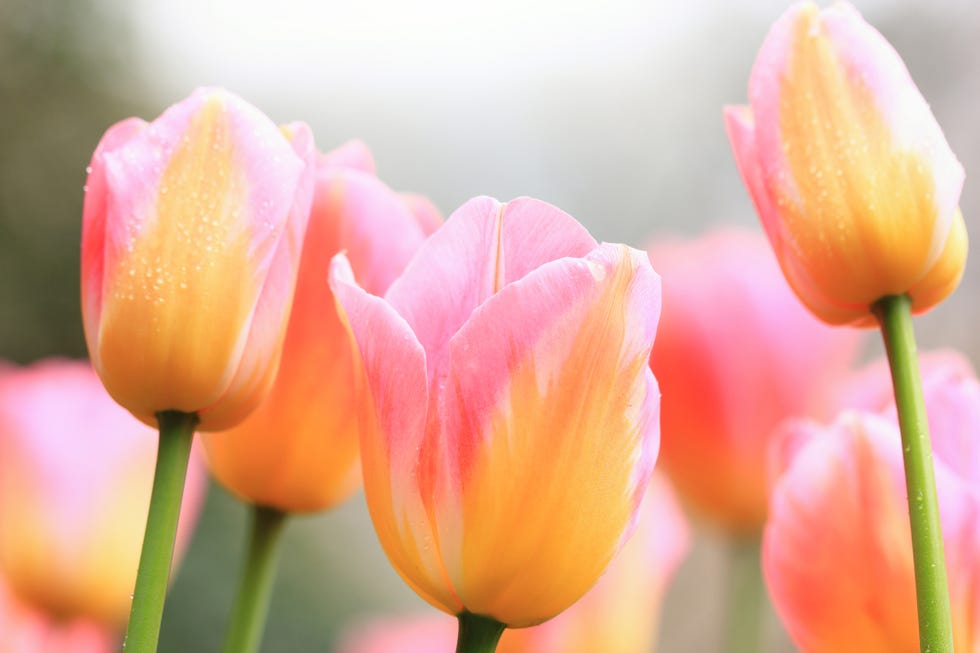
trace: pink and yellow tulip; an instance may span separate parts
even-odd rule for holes
[[[23,368],[8,368],[0,373],[0,573],[12,592],[28,607],[61,620],[86,619],[113,629],[124,625],[130,607],[154,470],[157,434],[114,403],[87,362],[48,360]],[[202,466],[193,460],[186,486],[178,543],[187,542],[203,498],[205,480]]]
[[[320,157],[312,211],[304,243],[296,291],[285,339],[280,367],[270,394],[254,413],[230,430],[204,437],[212,472],[223,485],[248,502],[290,512],[306,512],[327,509],[347,497],[360,482],[357,420],[355,410],[355,363],[359,366],[359,355],[338,316],[336,303],[327,283],[330,260],[338,251],[346,251],[355,275],[370,293],[382,294],[407,263],[427,234],[407,204],[373,175],[350,166],[373,171],[369,150],[355,141]]]
[[[689,528],[669,483],[663,476],[655,473],[640,513],[636,531],[599,581],[583,598],[557,617],[538,626],[505,631],[497,649],[498,653],[594,653],[601,650],[616,653],[649,653],[655,649],[659,613],[664,594],[676,568],[687,552],[689,544]],[[347,634],[338,649],[342,653],[427,653],[452,650],[455,634],[455,623],[444,616],[421,615],[417,617],[390,618],[358,627]]]
[[[365,400],[360,404],[362,424],[361,451],[367,502],[382,546],[401,577],[428,602],[450,614],[475,613],[516,628],[541,623],[565,609],[590,589],[618,549],[635,515],[655,461],[658,443],[659,391],[647,364],[660,310],[660,284],[645,255],[622,245],[599,244],[566,213],[537,200],[520,199],[504,204],[486,197],[467,201],[423,246],[383,299],[368,294],[354,282],[348,262],[341,254],[332,262],[331,285],[362,356]]]
[[[958,204],[965,174],[898,54],[849,4],[839,2],[822,11],[811,2],[795,4],[773,25],[757,57],[749,83],[749,107],[727,107],[725,118],[736,160],[786,277],[798,296],[817,316],[830,324],[875,325],[870,307],[885,296],[909,294],[914,312],[926,311],[952,292],[962,276],[968,244],[965,226]]]
[[[761,529],[767,513],[766,454],[773,429],[785,418],[796,415],[831,416],[830,394],[836,382],[844,376],[857,351],[859,332],[831,328],[820,323],[801,306],[786,283],[762,235],[733,229],[715,230],[694,241],[661,241],[651,245],[650,258],[664,279],[664,309],[650,364],[663,389],[661,461],[685,501],[709,520],[735,535],[754,535]]]
[[[879,414],[848,412],[826,428],[811,422],[793,421],[785,425],[772,455],[774,482],[770,518],[764,532],[763,567],[773,602],[794,641],[804,653],[914,653],[919,651],[914,571],[900,439],[892,407]],[[980,385],[975,378],[949,373],[949,366],[926,378],[925,390],[935,451],[934,457],[952,609],[954,647],[958,652],[980,649],[980,567],[977,563],[980,546]]]
[[[169,410],[198,414],[202,430],[223,430],[242,420],[263,398],[274,378],[290,306],[312,194],[315,152],[309,128],[297,123],[279,129],[255,108],[221,89],[200,89],[149,124],[133,117],[108,129],[93,155],[87,181],[83,221],[81,287],[85,333],[93,364],[113,398],[146,423],[156,425],[155,414]]]

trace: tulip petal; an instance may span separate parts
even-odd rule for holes
[[[337,240],[343,244],[359,285],[372,294],[381,295],[389,288],[418,250],[426,235],[425,231],[399,196],[375,177],[350,169],[323,169],[317,178],[319,210],[339,212]]]
[[[142,119],[130,118],[114,125],[104,134],[92,156],[85,187],[85,199],[83,215],[81,269],[82,287],[82,307],[84,326],[87,334],[98,334],[102,312],[105,266],[106,209],[108,191],[104,161],[105,155],[126,144],[148,125]],[[98,348],[91,348],[93,358],[98,359]]]
[[[279,353],[292,303],[295,283],[312,201],[315,170],[314,161],[316,153],[311,130],[304,123],[294,123],[283,128],[297,158],[305,164],[295,186],[291,188],[292,205],[286,216],[280,236],[270,257],[261,290],[247,322],[247,338],[239,359],[239,363],[224,393],[214,404],[200,408],[201,430],[221,431],[237,424],[243,415],[250,414],[265,396],[278,371],[278,357],[271,365],[269,359],[273,351]]]
[[[372,175],[376,175],[376,167],[373,155],[367,145],[362,141],[353,139],[328,152],[317,155],[317,169],[333,166],[357,170]]]
[[[501,290],[481,306],[450,343],[450,369],[441,410],[443,440],[428,443],[423,452],[435,460],[433,477],[419,477],[423,495],[431,494],[438,517],[439,539],[450,578],[469,611],[491,616],[511,626],[526,626],[552,617],[576,600],[593,584],[620,545],[622,534],[630,525],[652,469],[658,445],[659,393],[647,363],[659,313],[660,283],[644,254],[623,246],[603,245],[583,259],[562,259],[548,263]],[[546,580],[563,578],[561,589]]]
[[[411,212],[415,217],[419,225],[427,235],[434,233],[444,222],[442,214],[432,201],[425,196],[417,193],[407,193],[403,192],[400,195],[404,204]]]
[[[784,235],[784,230],[780,223],[781,217],[771,197],[765,179],[766,172],[762,168],[759,149],[756,142],[757,134],[752,110],[745,106],[730,106],[725,108],[724,115],[726,130],[735,155],[737,167],[749,191],[751,198],[787,281],[804,304],[822,319],[831,324],[845,324],[853,322],[857,316],[867,314],[867,307],[859,305],[841,306],[825,295],[819,287],[812,283],[793,250],[794,243]]]
[[[469,201],[451,215],[447,222],[424,243],[401,277],[393,283],[385,297],[406,320],[425,348],[430,382],[443,376],[449,341],[478,306],[498,290],[548,262],[566,256],[583,257],[597,245],[588,232],[570,216],[559,209],[541,201],[523,197],[503,205],[492,198],[480,197]]]
[[[980,383],[973,377],[966,378],[958,375],[952,368],[945,377],[934,376],[926,381],[924,389],[933,453],[940,460],[965,482],[980,490]]]
[[[434,529],[416,481],[419,466],[420,448],[425,431],[428,396],[425,352],[405,320],[385,301],[364,291],[355,283],[349,262],[343,254],[337,254],[331,263],[330,282],[341,316],[360,351],[364,374],[358,393],[364,393],[364,399],[358,402],[361,431],[361,453],[366,497],[377,535],[392,564],[406,582],[427,601],[449,612],[459,612],[463,607],[445,581],[445,573],[434,538]]]

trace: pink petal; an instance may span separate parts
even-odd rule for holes
[[[378,537],[390,560],[409,585],[426,599],[448,611],[458,612],[462,608],[445,578],[442,563],[432,543],[434,531],[426,506],[430,498],[419,489],[420,449],[425,433],[428,398],[425,352],[405,320],[383,299],[369,294],[355,284],[349,263],[343,254],[337,254],[331,263],[330,284],[338,304],[338,309],[360,351],[366,387],[360,389],[361,452],[365,491]],[[405,551],[415,551],[417,556],[406,555]]]
[[[432,201],[423,195],[416,193],[410,193],[404,192],[400,194],[403,202],[415,217],[418,223],[427,236],[436,231],[444,222],[442,214]]]
[[[355,139],[346,142],[331,151],[317,155],[317,168],[339,167],[361,171],[370,175],[376,175],[376,168],[373,156],[369,148],[363,141]]]
[[[129,141],[146,128],[147,124],[138,118],[130,118],[114,125],[104,134],[92,156],[87,175],[83,213],[81,267],[83,320],[89,351],[98,356],[97,340],[102,309],[102,296],[104,291],[106,222],[107,188],[105,173],[105,154],[125,145]]]
[[[543,620],[562,610],[590,586],[621,543],[622,533],[629,528],[651,473],[658,446],[659,393],[647,363],[659,314],[660,282],[643,253],[622,246],[602,245],[583,259],[565,258],[548,263],[505,287],[479,307],[450,342],[449,375],[439,407],[444,440],[427,451],[436,469],[448,470],[433,487],[441,548],[448,572],[466,608],[519,626]],[[541,578],[566,578],[560,593],[541,584]]]
[[[584,256],[597,245],[583,227],[561,210],[541,201],[523,197],[503,205],[492,198],[480,197],[469,201],[452,214],[444,225],[425,242],[400,278],[393,283],[386,298],[406,320],[425,349],[430,381],[442,375],[449,340],[459,329],[475,309],[498,290],[547,262],[566,256]]]
[[[274,380],[282,341],[292,301],[302,248],[313,197],[316,153],[311,130],[304,123],[293,123],[286,127],[295,156],[303,165],[291,186],[291,206],[285,214],[280,236],[269,258],[259,296],[245,332],[247,336],[238,364],[224,394],[211,406],[203,407],[199,412],[202,430],[220,431],[240,422],[243,414],[249,414],[265,396],[265,392]],[[271,199],[262,199],[258,216],[270,209],[261,207],[275,206]],[[267,171],[268,178],[275,180],[279,176]],[[282,174],[282,170],[277,168],[276,173]]]
[[[384,293],[413,257],[427,235],[410,210],[401,200],[400,196],[375,177],[359,171],[346,168],[321,167],[317,176],[317,211],[332,208],[336,211],[336,240],[344,244],[347,256],[356,272],[358,284],[372,294],[379,295]]]

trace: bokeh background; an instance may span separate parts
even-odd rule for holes
[[[380,177],[394,188],[425,193],[447,214],[472,195],[534,196],[561,206],[587,225],[598,239],[642,246],[657,234],[696,234],[719,222],[752,225],[757,221],[733,163],[720,117],[723,104],[745,102],[748,73],[768,26],[786,6],[780,2],[669,2],[657,0],[502,0],[483,2],[252,0],[0,0],[0,357],[23,363],[51,355],[85,357],[78,296],[78,255],[85,165],[106,127],[131,114],[150,119],[198,85],[226,85],[280,122],[301,119],[311,123],[321,150],[360,137],[374,150]],[[297,519],[289,527],[264,650],[282,653],[331,650],[338,633],[349,624],[387,612],[427,609],[391,570],[375,540],[361,495],[330,515]],[[856,4],[901,53],[968,173],[961,205],[971,234],[977,239],[980,194],[974,178],[980,167],[980,4],[967,0],[925,3],[879,0]],[[198,532],[168,602],[161,652],[218,652],[241,560],[246,510],[216,486],[211,491]],[[719,651],[726,567],[724,547],[710,530],[699,526],[697,542],[668,596],[660,651]],[[971,257],[961,289],[940,309],[918,320],[921,347],[955,346],[977,360],[980,353],[980,256]],[[773,621],[770,635],[774,650],[790,650]]]

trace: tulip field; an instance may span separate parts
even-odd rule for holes
[[[650,116],[614,135],[565,126],[606,103],[589,89],[529,131],[552,135],[558,148],[599,139],[595,175],[582,186],[562,178],[576,163],[527,146],[507,152],[502,132],[521,127],[521,99],[501,92],[473,114],[503,118],[427,140],[417,155],[400,149],[415,132],[370,117],[416,110],[389,100],[411,83],[382,71],[440,70],[488,91],[519,73],[505,62],[512,52],[532,70],[549,47],[599,48],[612,71],[643,59],[629,39],[657,9],[616,4],[604,9],[564,6],[566,17],[516,5],[445,22],[456,6],[429,13],[438,50],[388,22],[395,16],[349,8],[286,7],[299,42],[323,29],[331,47],[373,47],[348,67],[277,66],[277,18],[255,13],[276,82],[321,74],[386,99],[355,112],[340,93],[328,94],[331,119],[291,95],[253,94],[237,63],[224,74],[205,74],[229,42],[217,37],[185,91],[137,97],[125,83],[87,88],[95,104],[128,98],[137,117],[107,109],[84,135],[85,153],[69,163],[81,180],[67,225],[72,300],[61,323],[27,327],[49,293],[27,273],[37,298],[4,308],[11,343],[0,359],[0,653],[152,653],[163,651],[398,653],[684,653],[965,653],[980,650],[980,403],[977,274],[968,261],[976,209],[968,168],[977,163],[977,132],[945,129],[941,85],[911,69],[873,6],[805,2],[743,10],[758,17],[758,32],[746,29],[721,100],[707,107],[704,134],[728,157],[684,211],[650,210],[641,227],[625,228],[651,188],[670,189],[673,163],[646,178],[635,165]],[[11,49],[53,24],[86,37],[70,16],[11,10]],[[483,60],[461,32],[443,43],[447,25],[483,25],[500,39],[500,57]],[[419,162],[460,146],[468,137],[484,141],[431,185]],[[54,70],[97,53],[59,35],[46,65]],[[501,186],[484,180],[479,171],[528,166],[554,169]],[[603,175],[648,180],[603,207]],[[16,244],[22,229],[0,184],[0,234]],[[165,34],[167,19],[147,1],[114,16],[156,16],[147,34]],[[419,78],[416,97],[452,102],[448,87]],[[714,220],[693,210],[713,201],[710,186],[732,188]],[[203,19],[245,20],[232,9],[211,0]],[[152,64],[104,55],[104,71]],[[13,245],[3,245],[4,266],[29,265]],[[47,329],[69,344],[26,346]],[[694,9],[665,14],[680,22],[710,20]],[[703,81],[691,74],[678,88],[679,98]],[[615,75],[601,71],[594,84],[614,84]],[[382,52],[405,45],[404,60]]]

